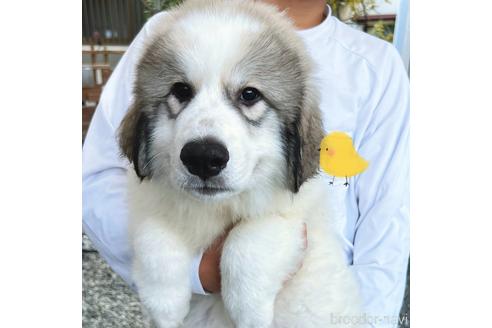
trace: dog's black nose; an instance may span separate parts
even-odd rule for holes
[[[205,140],[193,141],[185,144],[181,151],[180,158],[190,173],[199,177],[203,180],[218,175],[226,166],[229,159],[229,154],[227,149],[220,143],[212,139],[203,139]]]

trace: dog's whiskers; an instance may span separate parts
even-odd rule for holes
[[[143,170],[145,170],[152,162],[153,161],[159,156],[162,155],[166,155],[162,152],[160,152],[151,157],[143,167]]]

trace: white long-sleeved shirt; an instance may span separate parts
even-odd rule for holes
[[[315,63],[315,75],[321,94],[321,110],[325,131],[345,131],[353,137],[354,144],[359,153],[371,163],[367,171],[351,180],[341,199],[346,208],[346,214],[337,227],[347,259],[360,283],[365,311],[368,316],[364,320],[377,326],[394,326],[402,301],[405,285],[409,247],[409,88],[407,76],[399,55],[392,45],[349,27],[331,15],[331,10],[327,6],[327,18],[315,28],[298,31]],[[167,18],[165,13],[160,13],[149,20],[127,50],[106,85],[88,131],[83,149],[83,229],[112,268],[132,286],[130,273],[131,253],[127,235],[126,174],[128,163],[120,155],[116,137],[117,129],[131,102],[135,67],[145,41],[157,21]],[[198,276],[199,253],[191,273],[194,293],[203,293]]]

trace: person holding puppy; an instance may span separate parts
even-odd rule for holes
[[[343,242],[346,258],[359,282],[365,311],[371,319],[369,323],[375,326],[393,325],[395,321],[383,322],[382,318],[397,317],[402,303],[409,251],[408,174],[408,130],[409,100],[408,79],[398,54],[391,45],[349,27],[332,16],[330,7],[322,0],[293,1],[289,0],[263,0],[285,11],[293,21],[315,64],[315,70],[321,97],[321,107],[325,131],[344,131],[350,134],[359,153],[371,163],[369,169],[363,174],[353,179],[343,195],[347,208],[345,220],[337,225],[339,235]],[[131,255],[127,232],[127,214],[125,195],[127,164],[120,155],[116,139],[117,129],[130,104],[134,67],[143,44],[159,19],[165,19],[163,12],[153,17],[144,27],[121,60],[106,86],[88,132],[83,151],[83,224],[85,232],[111,267],[131,285],[130,271]],[[202,254],[197,255],[191,275],[195,293],[220,293],[220,277],[219,262],[224,235]]]

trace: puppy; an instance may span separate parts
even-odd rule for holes
[[[310,63],[303,47],[287,18],[268,5],[247,1],[190,1],[165,15],[147,44],[137,66],[133,102],[120,127],[120,145],[123,153],[134,166],[130,171],[128,188],[131,238],[134,252],[133,275],[141,301],[158,327],[255,327],[330,327],[340,323],[332,317],[351,316],[360,314],[356,284],[345,263],[341,249],[329,225],[330,213],[325,207],[326,197],[323,179],[318,176],[318,146],[323,136],[316,92],[311,83]],[[225,242],[221,259],[221,295],[192,295],[189,274],[193,257],[206,248],[231,225],[235,225]],[[307,226],[309,247],[305,250],[301,230],[304,222]],[[286,277],[296,271],[302,260],[302,268],[285,284]]]

